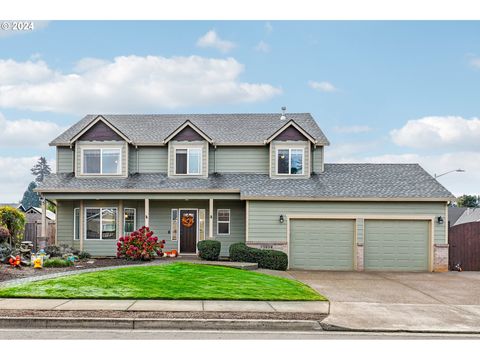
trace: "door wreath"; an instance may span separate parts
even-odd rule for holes
[[[189,228],[193,226],[194,224],[194,218],[193,214],[184,214],[181,219],[181,222],[184,227]]]

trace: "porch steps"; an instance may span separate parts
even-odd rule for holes
[[[197,264],[201,264],[217,266],[222,266],[240,269],[247,270],[258,270],[258,264],[256,263],[241,262],[219,261],[208,261],[202,260],[197,257],[191,256],[193,257],[182,256],[178,256],[180,257],[176,258],[177,261],[186,262]]]

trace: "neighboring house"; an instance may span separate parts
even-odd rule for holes
[[[475,222],[479,222],[480,220],[480,208],[463,208],[465,209],[462,213],[458,218],[451,226],[454,226],[466,223]]]
[[[0,207],[8,206],[11,207],[15,208],[21,211],[21,212],[25,212],[26,210],[23,206],[22,204],[18,203],[0,203]]]
[[[448,206],[448,221],[449,227],[454,226],[455,226],[457,221],[468,208],[466,207],[454,207],[450,206],[449,208]]]
[[[144,225],[150,226],[158,237],[166,240],[166,250],[176,249],[182,254],[196,254],[196,242],[205,239],[216,239],[222,243],[221,255],[227,256],[230,244],[243,241],[249,246],[278,249],[288,253],[290,268],[333,270],[386,270],[445,271],[448,265],[447,206],[454,196],[417,164],[324,164],[324,151],[329,142],[310,113],[287,114],[87,115],[50,143],[57,148],[57,173],[49,175],[37,189],[46,199],[57,204],[57,241],[85,250],[96,256],[115,256],[118,237]]]
[[[42,217],[42,208],[38,207],[33,207],[33,206],[25,210],[26,221],[27,223],[40,222]],[[53,212],[47,209],[46,212],[46,216],[48,223],[55,222],[56,218],[56,214]]]

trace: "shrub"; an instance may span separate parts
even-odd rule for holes
[[[4,244],[0,244],[0,263],[2,263],[6,262],[12,253],[12,249],[10,245],[6,243],[2,243]]]
[[[281,251],[273,250],[259,250],[262,252],[259,261],[259,267],[268,269],[285,271],[288,266],[288,258],[287,254]]]
[[[43,267],[49,268],[47,267],[56,267],[54,268],[62,267],[66,267],[71,266],[74,264],[70,261],[65,259],[59,258],[52,258],[48,259],[45,259],[43,265]]]
[[[24,214],[19,210],[9,206],[0,207],[0,225],[7,228],[13,241],[16,242],[20,242],[23,237],[24,228],[26,219]]]
[[[221,244],[219,241],[213,240],[202,240],[204,241],[199,241],[197,246],[199,251],[199,255],[201,259],[207,260],[214,261],[218,260],[220,253],[221,248]]]
[[[147,227],[143,226],[143,227],[127,236],[121,237],[117,243],[117,258],[125,258],[131,260],[144,260],[144,261],[153,259],[157,255],[161,257],[163,256],[163,248],[166,240],[158,240],[159,237],[153,236],[153,232]]]
[[[10,233],[8,229],[6,227],[0,226],[0,241],[4,241],[7,240],[10,235]]]
[[[60,247],[55,245],[47,245],[44,250],[46,254],[53,258],[54,257],[61,257],[62,255],[62,251]]]
[[[229,250],[230,260],[238,262],[251,262],[258,263],[259,268],[265,268],[275,270],[286,270],[288,266],[288,255],[280,251],[272,250],[264,250],[253,248],[247,246],[243,243],[235,243],[230,246]]]
[[[91,258],[91,254],[85,251],[80,251],[78,254],[78,258],[81,259],[87,259]]]

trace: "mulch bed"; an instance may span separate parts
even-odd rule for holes
[[[110,258],[97,258],[95,259],[88,259],[75,262],[75,266],[62,268],[51,268],[35,269],[32,267],[13,268],[9,265],[5,264],[0,264],[0,282],[10,280],[21,278],[38,276],[55,273],[59,273],[72,271],[85,269],[98,268],[113,266],[117,266],[137,264],[141,264],[143,262],[122,259]],[[87,262],[93,260],[92,264]]]
[[[318,321],[322,320],[327,316],[316,313],[293,313],[257,312],[253,313],[243,312],[154,312],[124,311],[75,311],[53,310],[0,310],[0,317],[63,317],[86,318],[126,318],[175,319],[260,319],[283,320],[314,320]]]

